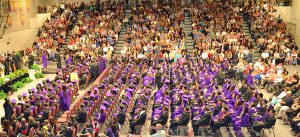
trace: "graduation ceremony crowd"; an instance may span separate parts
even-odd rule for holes
[[[224,0],[209,2],[201,2],[193,1],[189,10],[181,7],[181,2],[175,0],[168,2],[147,2],[137,5],[131,10],[132,16],[125,17],[125,7],[123,2],[111,2],[71,3],[58,6],[52,6],[51,18],[45,21],[44,25],[40,28],[33,47],[27,49],[23,58],[18,56],[15,52],[11,54],[7,53],[0,61],[4,63],[5,75],[20,68],[27,62],[30,69],[35,59],[41,60],[43,68],[47,68],[49,60],[58,62],[55,79],[46,79],[15,99],[6,98],[4,104],[5,116],[1,119],[2,131],[0,137],[28,136],[34,137],[63,136],[67,137],[84,136],[100,136],[117,137],[123,134],[141,134],[143,130],[148,130],[152,136],[178,135],[182,128],[187,128],[190,122],[192,126],[186,131],[196,136],[202,134],[204,128],[208,129],[208,134],[218,134],[221,127],[233,127],[235,136],[243,137],[242,128],[246,127],[252,136],[259,136],[262,130],[274,128],[277,119],[282,119],[297,135],[300,131],[300,88],[298,72],[288,72],[284,65],[297,65],[299,61],[298,54],[298,48],[292,35],[287,32],[285,23],[274,15],[276,10],[266,3],[253,4],[246,7],[241,7],[236,3]],[[125,41],[120,56],[114,55],[122,23],[126,26]],[[192,35],[195,42],[195,49],[193,55],[188,55],[185,48],[186,36]],[[190,15],[192,19],[192,34],[186,34],[183,30],[185,15]],[[243,15],[248,17],[252,35],[246,36],[241,26]],[[253,62],[252,50],[257,47],[260,51],[261,57],[257,62]],[[273,95],[267,99],[262,92],[269,92]],[[150,121],[150,129],[145,129],[147,121]],[[73,35],[66,41],[68,32]],[[252,45],[251,38],[255,39],[256,45]],[[124,133],[123,128],[129,129]],[[25,63],[20,64],[21,60]]]

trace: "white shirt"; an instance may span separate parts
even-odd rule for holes
[[[260,55],[264,58],[268,58],[269,57],[269,53],[268,52],[264,52]]]
[[[203,52],[201,56],[203,60],[204,59],[207,59],[208,57],[208,53],[207,52]]]
[[[256,62],[254,65],[255,68],[259,68],[261,66],[261,62]]]
[[[107,47],[103,47],[103,52],[107,52],[108,50],[108,48]]]

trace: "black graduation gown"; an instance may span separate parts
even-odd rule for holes
[[[28,68],[32,68],[32,66],[34,63],[34,56],[33,55],[29,55],[28,61],[29,59],[28,64]]]
[[[9,120],[11,120],[11,118],[13,114],[13,108],[9,103],[9,101],[6,101],[3,105],[3,106],[5,113],[5,118]]]
[[[21,56],[17,54],[16,54],[12,56],[12,58],[15,64],[17,70],[20,69],[21,69]]]
[[[6,58],[4,61],[5,70],[3,71],[5,71],[5,75],[8,75],[10,71],[10,62],[9,58]]]
[[[61,69],[59,68],[61,68],[61,58],[60,53],[58,53],[57,58],[57,68]]]

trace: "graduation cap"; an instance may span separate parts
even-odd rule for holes
[[[42,83],[44,86],[46,84],[46,80],[43,80]]]
[[[58,103],[55,99],[53,103],[56,107],[58,104]]]
[[[25,105],[28,109],[31,105],[29,103],[26,103]]]
[[[17,101],[15,99],[11,99],[11,103],[15,104]]]
[[[106,96],[108,97],[112,96],[111,92],[107,92]]]
[[[101,105],[100,108],[102,110],[106,110],[107,108],[103,105]]]
[[[95,87],[93,90],[98,92],[99,90],[99,89]]]
[[[46,106],[49,106],[49,103],[47,102],[42,105]]]
[[[49,93],[47,96],[50,98],[48,99],[53,99],[54,97],[54,95]]]
[[[42,96],[38,95],[37,94],[36,99],[40,100],[42,98],[40,97]]]
[[[83,108],[86,106],[84,104],[80,104],[80,107]]]
[[[27,94],[28,93],[24,92],[22,94],[23,97],[27,96]]]
[[[28,93],[31,94],[32,94],[32,89],[28,89]]]
[[[84,96],[83,99],[85,100],[89,100],[88,96]]]
[[[109,104],[108,101],[105,101],[104,104],[106,106]]]
[[[91,98],[95,98],[95,96],[92,92],[90,95]]]
[[[22,98],[22,95],[19,95],[17,96],[19,100],[20,99]]]

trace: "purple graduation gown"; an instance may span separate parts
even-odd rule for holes
[[[70,90],[68,90],[64,93],[65,92],[61,91],[59,96],[60,96],[61,99],[60,104],[61,107],[60,108],[64,111],[65,111],[69,110],[71,102],[70,95]]]
[[[47,63],[47,56],[45,52],[42,56],[42,63],[44,68],[46,68],[48,64]]]

